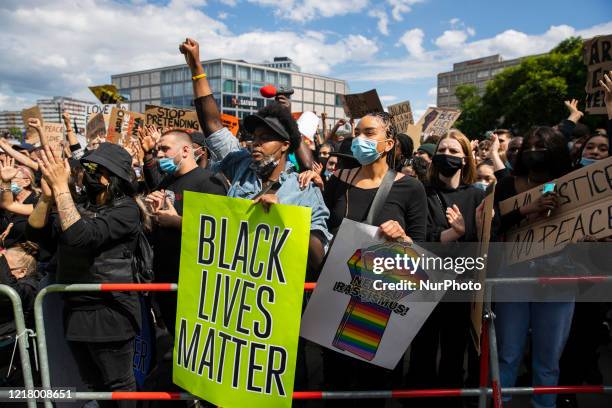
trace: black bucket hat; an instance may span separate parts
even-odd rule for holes
[[[132,166],[132,158],[128,152],[122,146],[107,142],[99,144],[98,148],[94,150],[80,160],[82,164],[88,163],[95,163],[106,168],[109,172],[118,177],[131,183],[134,177]]]

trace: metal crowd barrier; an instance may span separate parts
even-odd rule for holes
[[[19,351],[23,381],[26,388],[33,388],[34,384],[28,351],[29,345],[28,337],[29,335],[28,329],[26,328],[24,314],[21,300],[17,292],[9,286],[0,283],[0,293],[4,294],[11,300],[16,329],[16,340],[19,350]],[[36,408],[36,401],[28,401],[28,408]]]
[[[523,395],[569,393],[612,393],[612,386],[568,386],[514,387],[500,388],[498,357],[494,321],[495,317],[491,310],[491,286],[501,283],[520,283],[533,282],[548,283],[599,282],[612,280],[610,276],[592,276],[590,277],[504,278],[487,279],[485,290],[485,301],[483,316],[483,334],[481,339],[480,374],[479,388],[458,389],[396,390],[346,391],[295,391],[292,398],[297,400],[396,398],[446,397],[479,397],[479,408],[487,408],[488,396],[492,399],[494,408],[502,408],[501,395]],[[125,284],[91,284],[51,285],[42,289],[36,298],[34,308],[42,387],[50,388],[50,377],[43,316],[43,299],[50,292],[117,291],[176,291],[178,286],[170,283],[142,284]],[[103,400],[192,400],[200,398],[187,393],[175,392],[76,392],[74,398],[78,400],[98,399]],[[305,283],[304,287],[305,291],[312,291],[317,283]],[[45,407],[53,408],[51,402],[45,401]],[[490,377],[491,385],[487,385]]]

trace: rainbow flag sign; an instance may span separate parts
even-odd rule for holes
[[[376,235],[378,228],[344,219],[302,319],[300,335],[305,338],[343,354],[390,369],[394,368],[445,291],[427,292],[420,290],[422,282],[438,282],[450,276],[433,270],[426,270],[411,260],[426,256],[436,256],[413,244],[383,241]],[[385,259],[393,260],[385,263]]]

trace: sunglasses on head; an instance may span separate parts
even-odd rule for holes
[[[83,162],[83,167],[86,172],[92,175],[99,173],[100,173],[100,168],[98,164],[96,163],[89,162],[85,162],[84,164]]]

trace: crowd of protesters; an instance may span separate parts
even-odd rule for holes
[[[343,218],[378,226],[384,239],[411,242],[479,242],[486,186],[496,183],[495,204],[608,156],[612,125],[612,71],[603,78],[608,116],[607,129],[589,129],[580,123],[582,114],[575,100],[565,102],[570,116],[557,124],[538,124],[521,136],[508,129],[498,129],[482,135],[465,135],[455,128],[440,137],[426,135],[416,150],[410,137],[395,130],[389,115],[383,112],[348,121],[340,120],[328,129],[324,113],[320,130],[308,126],[306,119],[293,120],[288,97],[281,96],[242,121],[238,138],[222,125],[219,110],[201,64],[198,42],[188,39],[179,46],[193,75],[194,102],[201,130],[139,128],[139,142],[125,148],[98,138],[81,147],[66,112],[63,116],[67,136],[64,151],[52,151],[37,119],[27,124],[42,142],[37,146],[0,139],[0,246],[0,283],[13,287],[21,296],[29,326],[34,298],[44,278],[47,283],[178,282],[184,192],[191,191],[253,200],[266,209],[277,203],[308,207],[312,210],[306,280],[315,282]],[[515,386],[530,333],[532,385],[551,385],[602,381],[596,366],[598,341],[591,340],[604,328],[606,306],[585,306],[570,301],[549,303],[501,303],[496,306],[501,387]],[[63,298],[63,331],[83,381],[95,391],[137,390],[133,369],[134,339],[146,323],[172,337],[175,330],[176,294],[165,293],[143,302],[132,292],[67,293]],[[408,388],[462,388],[469,383],[464,357],[474,354],[469,336],[470,304],[440,302],[410,346],[406,359],[392,372],[328,350],[321,350],[325,388],[340,390]],[[11,306],[0,297],[0,386],[18,385],[21,380],[17,362],[9,365],[16,335]],[[505,232],[525,219],[542,216],[560,204],[555,192],[502,216],[497,215],[493,236],[503,242]],[[535,395],[531,404],[536,407],[576,407],[574,395]],[[384,406],[385,400],[337,401],[330,406]],[[461,399],[428,401],[427,406],[461,406]],[[388,189],[383,204],[374,211],[372,204],[380,188]],[[309,381],[298,374],[306,362],[299,358],[296,389],[303,389]],[[157,355],[154,367],[170,364],[171,351]],[[136,401],[99,402],[99,406],[136,406]],[[172,387],[171,377],[154,380],[157,389]],[[152,308],[155,320],[142,322],[142,307]],[[586,349],[594,357],[585,361],[572,354]],[[556,255],[536,260],[554,264]],[[169,376],[169,371],[158,370],[156,376]],[[567,342],[575,349],[563,353]]]

